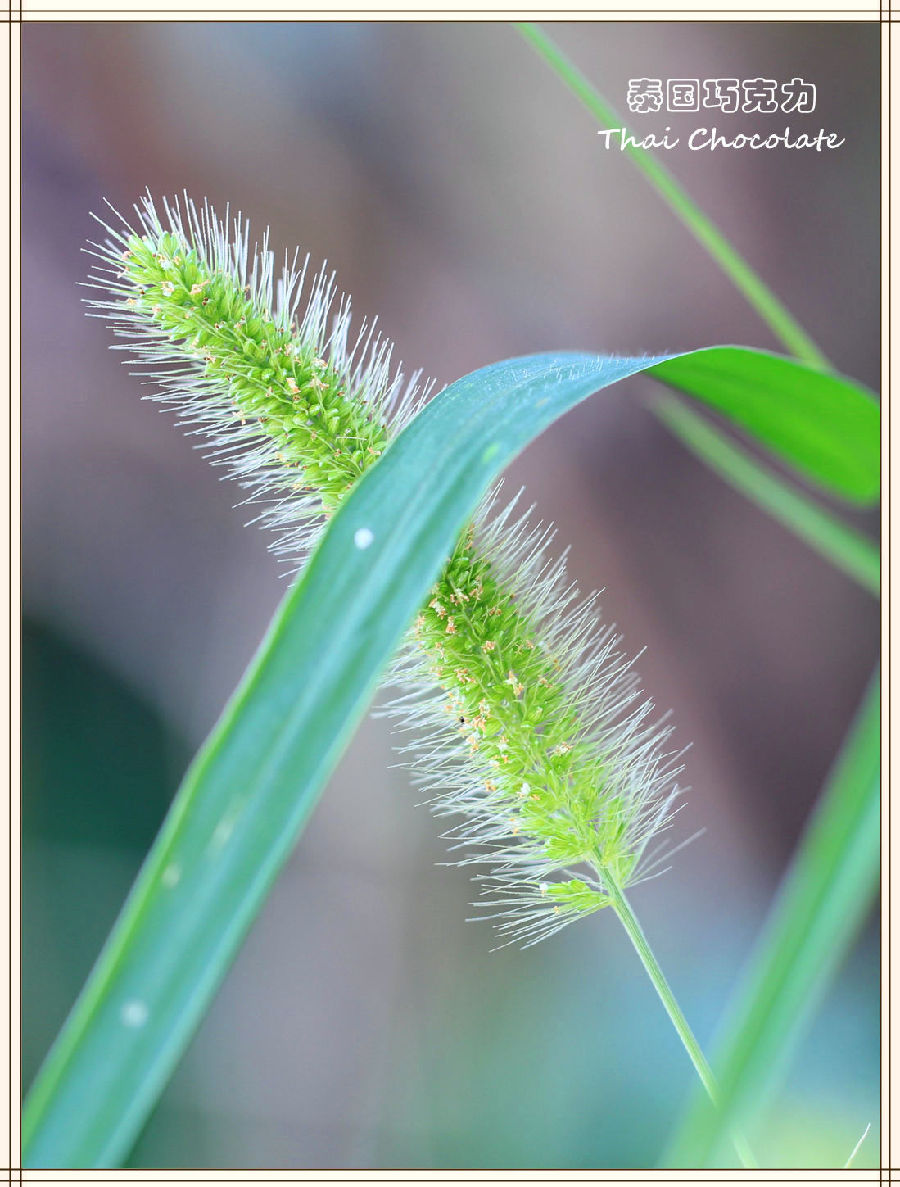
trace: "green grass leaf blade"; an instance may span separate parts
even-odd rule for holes
[[[878,548],[858,532],[848,527],[800,493],[793,490],[728,439],[712,424],[674,397],[662,395],[654,399],[654,408],[657,414],[683,444],[733,487],[794,533],[827,560],[878,598],[880,592],[880,556]]]
[[[626,149],[634,162],[666,202],[777,337],[792,354],[813,366],[827,368],[828,360],[781,302],[669,172],[646,150],[630,146]],[[551,38],[532,22],[521,22],[515,26],[580,101],[604,126],[621,127],[624,123],[612,107]]]
[[[508,360],[473,373],[448,387],[409,425],[343,504],[301,580],[289,593],[247,675],[191,769],[90,980],[36,1082],[25,1108],[23,1131],[25,1159],[29,1166],[113,1165],[124,1156],[206,1006],[368,702],[379,676],[486,486],[524,445],[576,402],[620,379],[671,363],[673,357],[621,358],[565,353]],[[687,390],[704,386],[687,371],[682,379]],[[368,547],[356,547],[356,533],[364,529]],[[805,367],[784,361],[793,375]]]
[[[378,678],[487,485],[523,446],[562,413],[593,392],[661,360],[603,358],[568,354],[515,359],[485,368],[448,387],[409,426],[344,501],[300,581],[289,592],[241,685],[190,770],[91,977],[32,1088],[23,1117],[24,1162],[31,1167],[115,1166],[123,1158],[206,1007],[374,690]],[[365,549],[355,543],[364,528]]]
[[[726,1019],[712,1062],[718,1077],[721,1110],[715,1115],[699,1096],[685,1118],[664,1163],[670,1166],[724,1165],[727,1154],[726,1136],[729,1126],[748,1126],[774,1089],[805,1026],[873,904],[880,874],[880,691],[876,672],[784,881]]]
[[[815,483],[830,493],[863,505],[877,500],[880,486],[880,413],[877,401],[866,388],[835,374],[823,372],[778,355],[742,347],[712,347],[677,356],[651,369],[654,377],[697,398],[724,415]]]

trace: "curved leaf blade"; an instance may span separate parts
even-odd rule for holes
[[[378,678],[486,487],[514,455],[557,416],[593,392],[660,360],[615,359],[584,355],[547,355],[496,363],[451,385],[415,419],[346,499],[298,583],[289,591],[247,674],[191,767],[100,958],[35,1083],[23,1113],[23,1161],[30,1167],[114,1166],[124,1157],[210,1000],[374,691]],[[354,541],[361,527],[372,534],[363,550]]]
[[[880,413],[878,403],[864,387],[835,374],[822,371],[776,354],[740,347],[728,346],[703,349],[674,357],[650,369],[655,378],[694,397],[723,414],[814,483],[833,494],[857,503],[870,503],[877,500],[880,484]]]

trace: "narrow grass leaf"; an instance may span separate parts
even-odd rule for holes
[[[880,554],[876,545],[776,477],[736,445],[714,426],[675,397],[660,394],[653,402],[654,411],[683,444],[733,487],[771,515],[836,567],[858,582],[865,589],[878,598],[880,591]]]
[[[627,153],[675,214],[691,232],[775,335],[793,355],[813,366],[827,368],[828,360],[791,314],[749,264],[667,170],[649,152],[638,147],[627,146]],[[517,23],[518,30],[591,113],[606,126],[622,127],[623,121],[608,102],[546,33],[532,22]]]
[[[821,798],[793,860],[731,1006],[711,1061],[719,1083],[719,1110],[715,1115],[704,1098],[696,1097],[668,1152],[664,1166],[693,1167],[728,1165],[727,1133],[730,1127],[748,1128],[770,1097],[810,1019],[873,904],[878,883],[880,859],[880,689],[876,671]]]
[[[742,347],[715,347],[682,354],[652,368],[654,378],[690,394],[726,416],[810,480],[832,494],[862,505],[877,501],[880,483],[880,416],[878,403],[867,389],[840,376],[807,367],[782,356]]]

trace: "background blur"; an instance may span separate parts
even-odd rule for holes
[[[776,348],[763,326],[621,153],[600,151],[596,125],[511,27],[498,24],[25,23],[23,31],[24,567],[24,1078],[27,1086],[93,961],[187,762],[229,695],[285,588],[262,535],[232,508],[237,498],[107,350],[112,336],[80,306],[88,260],[80,252],[104,195],[126,212],[145,187],[240,208],[281,247],[298,244],[335,267],[359,314],[377,314],[402,359],[445,382],[502,357],[558,347],[652,353],[727,342]],[[653,1165],[693,1086],[693,1072],[621,929],[603,912],[533,950],[493,952],[490,928],[464,922],[472,892],[464,872],[446,868],[437,826],[396,769],[387,725],[368,721],[357,736],[133,1154],[133,1166],[360,1167],[623,1167]],[[682,836],[706,827],[665,877],[635,892],[636,908],[701,1042],[709,1038],[877,657],[878,617],[875,602],[707,472],[674,441],[647,410],[653,383],[634,379],[574,410],[525,453],[510,471],[572,547],[571,572],[585,590],[603,586],[605,615],[619,623],[658,705],[674,707],[692,789],[679,822]],[[547,26],[621,112],[629,77],[801,77],[819,85],[816,113],[789,119],[796,130],[836,130],[847,142],[835,153],[671,151],[662,157],[843,371],[875,387],[879,379],[878,24],[629,24]],[[878,1164],[878,951],[874,920],[844,968],[765,1123],[760,1140],[770,1165],[841,1165],[871,1120],[858,1165]],[[686,132],[707,118],[632,117],[629,126]],[[721,116],[720,129],[783,129],[786,117]],[[852,517],[874,535],[875,517]]]

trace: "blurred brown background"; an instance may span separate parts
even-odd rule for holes
[[[359,314],[376,315],[403,360],[444,382],[501,357],[558,347],[647,354],[726,342],[778,348],[764,327],[621,153],[600,151],[597,126],[510,26],[492,23],[159,23],[32,23],[23,26],[23,478],[25,631],[24,1072],[27,1085],[89,968],[187,761],[229,695],[285,588],[260,532],[244,526],[236,497],[119,364],[104,325],[83,315],[84,244],[104,195],[125,212],[145,188],[238,207],[281,248],[297,244],[335,267]],[[492,953],[489,928],[464,922],[472,891],[463,872],[446,868],[438,828],[396,769],[385,723],[365,723],[135,1151],[134,1166],[652,1166],[691,1089],[692,1072],[624,937],[604,912],[534,950]],[[684,453],[648,410],[651,381],[633,380],[579,407],[537,441],[510,470],[571,547],[571,571],[585,590],[605,586],[604,613],[621,626],[657,704],[674,707],[680,739],[692,741],[681,835],[706,827],[666,876],[635,893],[636,908],[701,1040],[708,1040],[877,657],[879,616],[873,601]],[[546,26],[621,112],[629,77],[801,77],[818,84],[818,107],[810,117],[720,116],[719,128],[834,130],[847,139],[839,152],[666,152],[663,159],[842,370],[875,388],[879,375],[879,44],[877,24],[627,23]],[[841,1163],[878,1109],[877,937],[871,927],[843,971],[762,1130],[775,1165]],[[704,116],[630,117],[629,127],[690,131]],[[864,1147],[857,1165],[875,1165],[877,1134]],[[856,514],[852,522],[874,535],[878,520]]]

